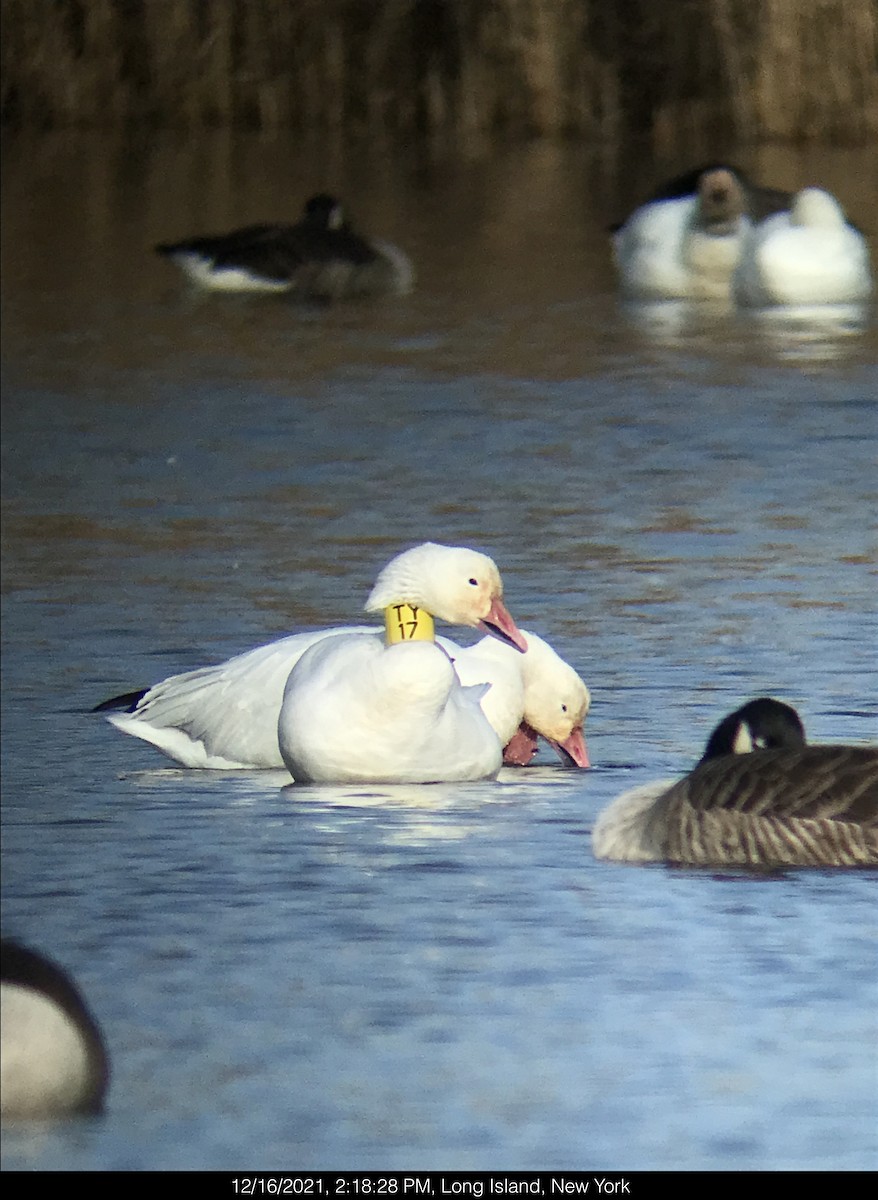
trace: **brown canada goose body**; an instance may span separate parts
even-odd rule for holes
[[[724,722],[730,740],[725,749],[719,747],[679,781],[648,784],[623,794],[600,814],[592,836],[596,857],[633,862],[660,861],[691,865],[878,867],[878,747],[792,744],[802,736],[791,726],[787,734],[768,738],[769,748],[749,749],[760,742],[759,721],[734,720],[735,714]],[[735,752],[734,744],[747,746],[744,752]]]

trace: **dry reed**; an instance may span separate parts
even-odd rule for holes
[[[116,126],[129,122],[190,129],[208,125],[356,132],[364,130],[470,136],[575,134],[604,142],[631,133],[671,139],[692,130],[719,128],[738,140],[866,140],[878,134],[878,19],[875,0],[686,0],[662,6],[651,0],[267,0],[2,0],[2,120],[15,126]]]

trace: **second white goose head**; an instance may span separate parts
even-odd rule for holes
[[[814,187],[809,187],[801,190],[795,195],[790,211],[791,224],[818,229],[843,229],[847,223],[843,209],[835,197],[827,191]]]
[[[589,763],[583,727],[591,702],[589,690],[575,670],[544,640],[531,631],[526,636],[528,650],[522,661],[525,706],[524,721],[548,741],[564,761],[579,767],[589,767]]]
[[[583,726],[590,706],[590,695],[587,687],[575,670],[544,640],[530,631],[522,631],[528,648],[523,656],[494,638],[484,638],[474,646],[462,648],[441,638],[452,659],[463,684],[490,683],[490,688],[481,705],[504,746],[504,761],[509,765],[527,766],[537,753],[539,736],[545,738],[567,764],[583,768],[589,766]]]

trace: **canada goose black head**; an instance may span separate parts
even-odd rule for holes
[[[712,732],[700,762],[705,762],[724,755],[746,753],[758,749],[791,749],[804,745],[806,740],[805,731],[802,721],[794,708],[773,698],[761,697],[747,703],[723,719]]]

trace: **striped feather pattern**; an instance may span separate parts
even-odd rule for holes
[[[816,866],[846,867],[878,866],[878,747],[793,744],[802,736],[800,724],[772,732],[768,740],[787,744],[738,754],[731,750],[743,713],[759,718],[747,726],[754,739],[766,735],[762,712],[751,704],[722,723],[726,750],[716,749],[680,781],[643,786],[621,796],[599,815],[592,838],[596,857],[633,862],[662,861],[687,865]],[[774,709],[768,714],[775,720],[784,706],[763,699],[753,704]],[[798,723],[794,709],[786,712]]]

